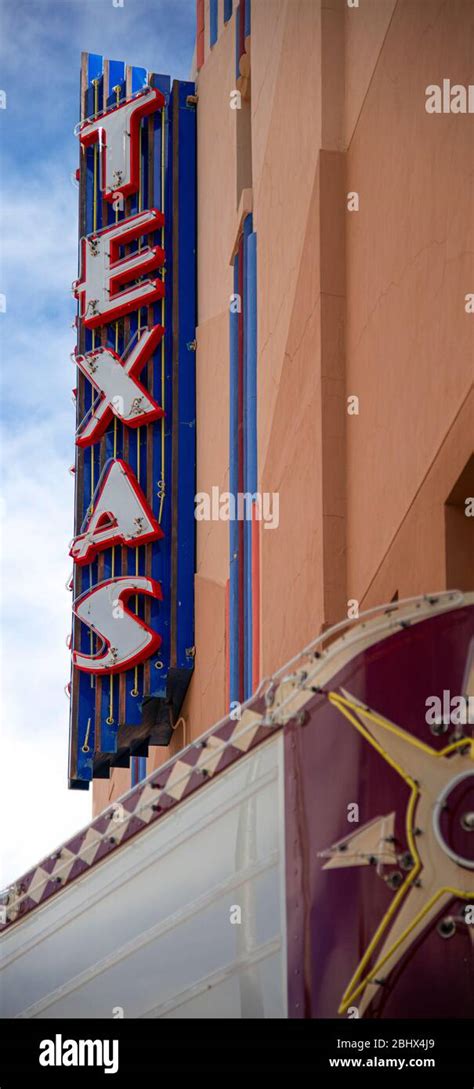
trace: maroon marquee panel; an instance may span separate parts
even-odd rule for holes
[[[313,697],[303,728],[290,722],[285,733],[289,1017],[365,1016],[375,1018],[464,1017],[473,1007],[474,952],[470,908],[474,901],[474,746],[467,688],[473,653],[474,608],[465,606],[401,629],[357,655]]]

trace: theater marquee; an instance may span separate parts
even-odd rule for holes
[[[186,692],[194,662],[195,357],[193,350],[196,320],[196,126],[194,85],[156,75],[90,54],[83,54],[81,78],[81,119],[76,130],[80,150],[79,187],[79,275],[72,287],[78,306],[75,365],[76,432],[74,537],[71,542],[73,610],[71,650],[69,786],[84,789],[93,777],[108,777],[111,766],[127,766],[131,755],[146,755],[149,744],[168,744]]]

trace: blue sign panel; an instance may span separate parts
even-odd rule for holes
[[[94,55],[82,54],[81,119],[76,131],[80,145],[79,196],[79,271],[73,289],[78,302],[76,372],[75,536],[71,543],[73,611],[71,650],[69,786],[85,789],[93,777],[108,777],[112,766],[128,766],[131,755],[146,755],[149,744],[168,745],[194,666],[195,473],[196,182],[196,122],[194,84],[176,81]]]

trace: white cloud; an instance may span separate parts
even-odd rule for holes
[[[3,883],[18,876],[90,817],[91,797],[67,791],[68,702],[63,689],[69,679],[70,657],[65,641],[70,629],[71,596],[64,587],[72,566],[66,548],[72,533],[73,480],[63,459],[50,440],[54,417],[44,423],[25,425],[21,432],[3,439],[2,542],[2,659],[3,663],[2,754],[2,828],[9,833],[2,837],[5,857]]]
[[[77,248],[77,193],[64,175],[51,164],[41,169],[26,191],[12,180],[4,192],[5,216],[3,256],[6,270],[7,313],[4,317],[3,420],[1,450],[2,470],[2,724],[2,827],[10,830],[3,838],[2,884],[12,881],[88,820],[91,814],[91,795],[67,790],[67,764],[69,704],[64,692],[70,674],[70,655],[65,641],[71,627],[71,596],[64,586],[72,568],[67,546],[73,533],[74,480],[68,470],[74,459],[75,412],[70,398],[75,375],[69,356],[77,339],[70,326],[74,308],[68,289],[75,272]]]
[[[2,82],[9,99],[0,121],[4,130],[2,147],[3,263],[1,290],[7,297],[7,313],[0,315],[4,337],[3,367],[2,508],[2,656],[3,660],[2,763],[3,883],[11,882],[75,831],[90,818],[91,794],[67,790],[68,702],[63,689],[69,679],[70,657],[65,641],[71,625],[71,595],[64,589],[71,567],[67,546],[73,531],[73,479],[67,471],[74,458],[74,412],[70,397],[75,374],[68,356],[76,344],[71,325],[75,310],[69,288],[77,273],[77,190],[70,178],[79,158],[73,130],[77,120],[80,55],[82,49],[186,80],[191,65],[195,11],[194,0],[125,0],[124,9],[103,0],[2,0],[0,18],[3,43]]]
[[[59,723],[51,716],[45,720],[38,719],[32,706],[41,743],[34,746],[35,759],[31,757],[32,741],[18,737],[14,746],[7,747],[2,764],[1,788],[2,792],[2,864],[1,885],[5,888],[85,825],[90,820],[90,798],[85,793],[68,791],[65,776],[67,757],[67,739],[60,735]]]
[[[47,293],[54,292],[60,297],[68,298],[68,289],[76,274],[77,256],[77,213],[78,193],[62,163],[48,161],[37,169],[34,177],[23,187],[16,178],[2,188],[4,215],[2,226],[2,253],[7,279],[19,296],[24,295],[29,311],[32,307],[37,310],[46,297]]]

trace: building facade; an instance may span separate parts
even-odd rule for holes
[[[72,730],[72,786],[93,784],[93,820],[16,881],[2,897],[4,940],[3,1010],[10,1017],[243,1018],[463,1018],[472,1004],[474,772],[474,479],[471,327],[474,319],[471,194],[473,89],[469,84],[470,2],[432,0],[197,0],[195,70],[186,84],[87,53],[81,69],[81,244],[92,266],[111,232],[120,233],[125,254],[103,266],[107,285],[137,262],[165,268],[162,280],[133,283],[128,292],[159,292],[145,317],[111,286],[79,318],[79,368],[109,366],[120,376],[134,374],[125,343],[145,351],[150,337],[161,338],[140,397],[161,397],[160,417],[130,420],[126,398],[96,448],[76,455],[76,533],[73,613],[89,631],[73,633]],[[120,108],[144,113],[135,181],[120,210],[100,206],[97,156],[86,149],[92,128],[109,127],[108,157],[127,147]],[[84,602],[119,584],[135,599],[149,578],[155,598],[108,628],[113,594],[102,611],[80,613]],[[142,216],[164,245],[127,250],[133,222]],[[135,486],[132,507],[107,485],[118,467]],[[94,427],[112,401],[94,401],[83,425]],[[145,654],[122,636],[132,623],[144,632]],[[187,671],[175,705],[166,685]],[[107,307],[126,307],[115,326]],[[115,188],[130,185],[122,165]],[[103,326],[100,345],[87,324]],[[78,388],[79,415],[90,407]]]
[[[469,0],[363,0],[357,5],[341,0],[198,0],[195,61],[197,132],[196,533],[194,673],[169,747],[150,747],[148,759],[132,758],[134,781],[157,768],[252,694],[260,683],[327,627],[374,605],[436,590],[474,588],[472,519],[468,499],[474,495],[472,363],[472,113],[444,97],[440,113],[430,107],[427,92],[446,83],[468,90],[471,73],[469,44],[474,12]],[[130,768],[114,768],[109,778],[93,782],[95,814],[130,788]]]

